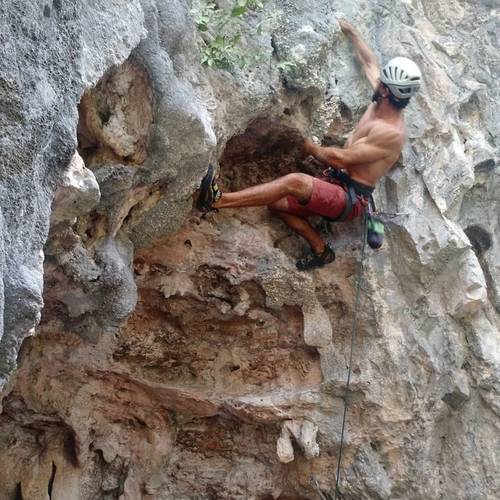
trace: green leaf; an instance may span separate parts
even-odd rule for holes
[[[231,12],[231,16],[234,17],[239,17],[243,16],[246,12],[247,11],[247,7],[245,6],[237,6],[239,7],[234,7]]]
[[[213,47],[218,48],[222,47],[224,45],[225,41],[224,37],[218,34],[213,42]]]

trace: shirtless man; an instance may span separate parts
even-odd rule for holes
[[[342,31],[352,41],[358,61],[374,91],[371,103],[343,148],[319,146],[307,138],[302,145],[304,153],[312,156],[330,168],[321,179],[302,173],[293,173],[270,182],[231,193],[221,193],[216,183],[214,170],[212,166],[202,182],[197,206],[202,210],[266,205],[275,212],[296,232],[307,240],[312,250],[311,254],[297,262],[297,267],[302,270],[323,266],[336,258],[334,252],[307,220],[308,216],[318,215],[334,220],[350,220],[362,214],[368,204],[368,199],[376,184],[390,169],[400,156],[405,139],[405,128],[403,110],[420,87],[421,73],[416,64],[410,60],[402,57],[393,58],[380,72],[378,60],[354,27],[343,19],[340,23]],[[342,170],[341,180],[331,174]]]

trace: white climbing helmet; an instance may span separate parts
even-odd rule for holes
[[[420,86],[422,77],[421,72],[416,63],[405,57],[397,57],[390,60],[382,69],[380,77],[381,82],[386,85],[394,96],[400,99],[408,99],[416,94]]]

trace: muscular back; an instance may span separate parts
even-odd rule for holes
[[[402,113],[395,119],[385,119],[377,115],[376,104],[372,103],[362,117],[344,146],[346,153],[359,151],[359,156],[347,154],[344,168],[352,178],[362,183],[374,186],[390,169],[397,161],[401,153],[405,139],[405,126]]]

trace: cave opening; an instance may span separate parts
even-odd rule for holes
[[[242,134],[233,136],[227,143],[220,159],[221,172],[220,179],[223,188],[232,191],[240,190],[253,185],[271,181],[279,177],[290,173],[299,171],[314,174],[313,169],[304,161],[300,150],[301,144],[304,138],[295,125],[288,121],[266,117],[261,117],[251,122]]]

